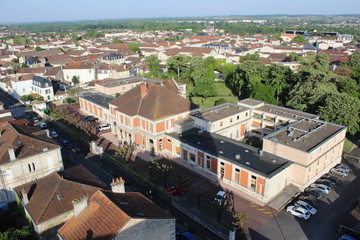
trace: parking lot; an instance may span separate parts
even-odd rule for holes
[[[338,225],[346,215],[348,213],[353,209],[356,203],[356,199],[360,197],[359,185],[360,187],[360,172],[359,163],[351,159],[346,159],[344,163],[350,166],[350,171],[348,177],[337,177],[341,180],[337,185],[332,188],[330,193],[320,200],[315,208],[317,209],[317,213],[306,220],[295,217],[283,210],[279,212],[276,216],[270,219],[265,223],[256,229],[249,229],[249,234],[251,239],[294,239],[298,240],[303,239],[338,239]]]

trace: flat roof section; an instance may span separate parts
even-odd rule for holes
[[[233,104],[229,103],[225,103],[202,111],[191,116],[193,117],[206,120],[210,122],[218,121],[219,120],[245,111],[249,108],[241,107],[238,105]]]
[[[257,110],[269,113],[280,116],[283,116],[289,118],[297,119],[299,120],[303,118],[318,118],[318,116],[313,114],[307,113],[301,111],[290,109],[291,108],[282,107],[270,104],[265,104],[264,106],[254,109]]]
[[[115,97],[109,95],[98,93],[94,93],[92,94],[85,95],[79,96],[82,98],[88,101],[104,107],[108,109],[109,107],[109,102],[115,99]]]
[[[238,101],[239,104],[245,104],[251,106],[256,106],[260,104],[265,104],[263,103],[265,102],[261,101],[258,100],[248,98]]]
[[[108,88],[115,87],[131,83],[143,82],[141,81],[145,80],[141,77],[132,77],[128,78],[118,79],[105,80],[101,82],[97,83],[98,85],[103,86]]]
[[[320,120],[310,119],[303,119],[292,124],[287,127],[265,137],[264,138],[281,144],[286,145],[291,147],[305,152],[309,152],[318,145],[322,143],[327,139],[331,137],[342,130],[346,130],[345,126],[338,125],[326,122]]]
[[[220,135],[204,131],[197,128],[194,128],[181,134],[178,134],[174,132],[167,134],[170,136],[182,142],[212,155],[226,160],[238,165],[243,168],[256,173],[265,177],[270,178],[290,166],[293,163],[285,159],[263,151],[262,155],[258,153],[261,150]]]

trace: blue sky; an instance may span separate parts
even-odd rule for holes
[[[175,17],[219,16],[228,15],[249,15],[272,14],[323,14],[327,15],[338,14],[360,14],[360,0],[304,0],[300,1],[288,0],[221,0],[176,0],[99,0],[95,1],[91,0],[46,0],[0,0],[0,23],[27,22],[64,21],[107,19],[138,18]]]

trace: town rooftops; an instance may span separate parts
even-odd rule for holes
[[[85,94],[79,97],[88,101],[104,107],[107,108],[109,108],[109,102],[115,99],[115,97],[108,95],[100,93],[94,93],[90,94]]]
[[[115,193],[108,191],[102,191],[98,190],[90,199],[89,197],[88,207],[81,212],[76,218],[72,218],[60,228],[58,232],[63,240],[69,240],[88,239],[90,228],[91,230],[91,239],[114,239],[114,236],[123,229],[128,222],[132,219],[174,219],[171,215],[163,210],[158,206],[139,193],[134,192],[124,193]]]
[[[136,83],[144,81],[144,78],[142,77],[130,77],[128,78],[115,79],[105,80],[101,81],[95,84],[108,88],[115,87],[122,85],[124,85],[132,83]]]
[[[223,136],[195,128],[194,128],[186,132],[179,134],[173,132],[167,134],[170,136],[181,141],[181,142],[215,156],[239,165],[244,168],[257,173],[268,178],[270,178],[291,165],[291,163],[285,159],[269,153],[261,151],[261,150]]]
[[[206,109],[198,113],[192,115],[192,117],[193,117],[206,120],[210,122],[214,122],[219,120],[248,110],[249,108],[239,106],[234,104],[229,103],[225,103],[211,108]]]
[[[285,128],[279,130],[263,138],[264,139],[285,145],[305,152],[310,152],[314,148],[323,143],[328,139],[338,133],[342,131],[346,131],[346,127],[339,125],[315,119],[302,119],[289,125]]]
[[[95,67],[95,63],[93,62],[85,61],[87,62],[82,61],[79,61],[75,62],[70,62],[66,63],[65,67],[62,69],[94,69]]]

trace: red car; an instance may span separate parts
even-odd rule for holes
[[[168,193],[175,196],[176,195],[180,195],[182,191],[183,192],[186,192],[186,190],[184,187],[181,192],[179,188],[177,187],[179,186],[171,186],[173,187],[169,187],[166,191]]]

